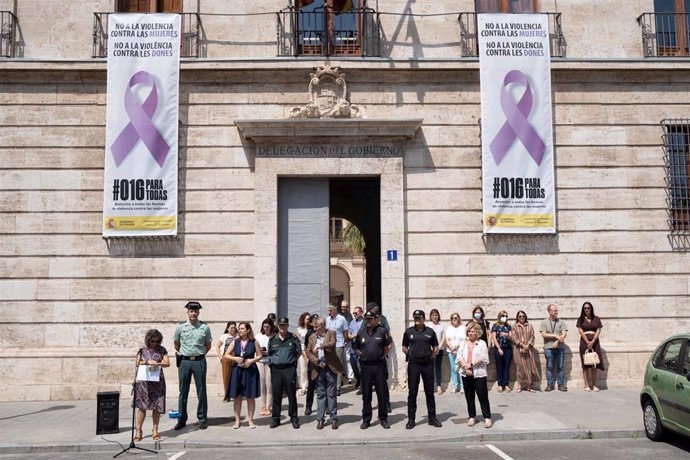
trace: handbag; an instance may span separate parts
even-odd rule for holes
[[[583,355],[583,362],[585,366],[595,366],[599,365],[600,362],[598,354],[595,352],[590,348],[591,349],[587,349]]]

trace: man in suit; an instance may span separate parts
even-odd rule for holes
[[[337,376],[343,372],[342,362],[336,352],[336,332],[332,330],[326,330],[326,318],[320,317],[315,320],[314,327],[314,332],[309,338],[306,351],[308,359],[312,363],[311,378],[316,379],[317,407],[317,429],[323,429],[326,406],[328,404],[332,429],[338,429],[337,410]]]

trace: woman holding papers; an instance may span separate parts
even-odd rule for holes
[[[170,364],[167,350],[162,345],[162,335],[157,329],[149,329],[145,335],[145,346],[141,348],[137,354],[136,361],[136,366],[146,366],[145,372],[139,371],[135,387],[136,406],[138,410],[136,418],[136,432],[134,440],[139,441],[143,438],[142,428],[147,409],[152,411],[153,426],[152,439],[159,440],[160,436],[158,430],[160,415],[165,413],[166,386],[162,369]],[[146,375],[148,380],[139,379],[141,375]]]

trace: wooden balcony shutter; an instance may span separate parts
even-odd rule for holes
[[[183,9],[183,0],[158,0],[157,3],[158,8],[158,12],[173,13],[182,13]]]
[[[116,6],[117,12],[128,12],[137,13],[155,12],[155,0],[118,0]]]

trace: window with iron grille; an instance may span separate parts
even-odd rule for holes
[[[671,119],[662,121],[664,132],[663,139],[665,152],[664,156],[666,172],[666,187],[670,229],[672,233],[690,233],[690,185],[689,181],[690,171],[690,119]]]

